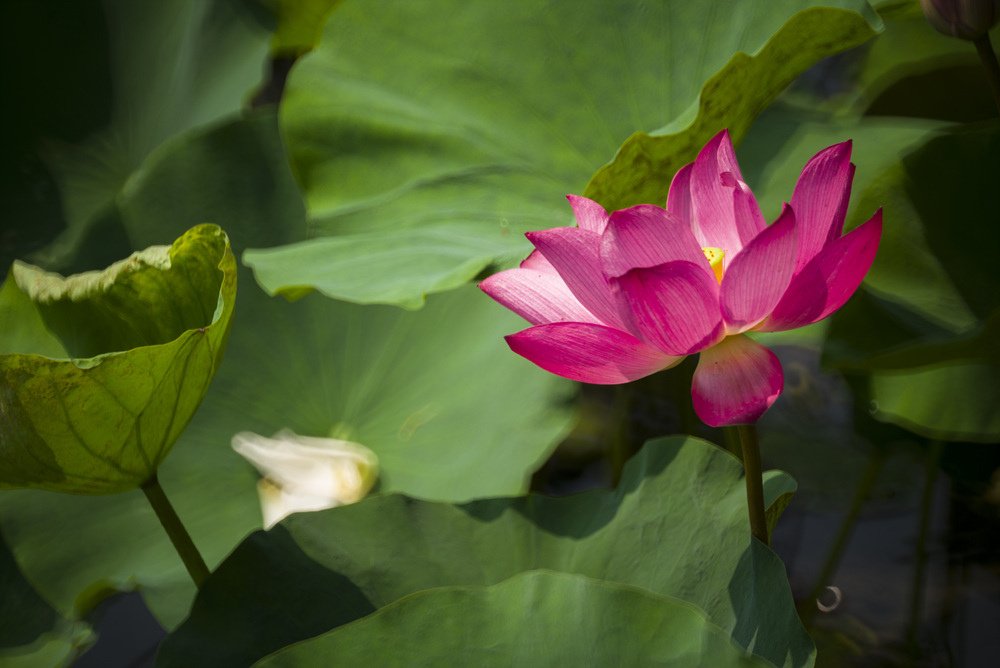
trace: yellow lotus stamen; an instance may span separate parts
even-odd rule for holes
[[[726,253],[721,249],[716,247],[703,247],[702,249],[718,281],[721,283],[723,276],[723,261]]]

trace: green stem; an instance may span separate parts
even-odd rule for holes
[[[916,556],[911,594],[910,616],[907,635],[912,649],[919,650],[919,629],[923,609],[924,593],[924,583],[927,559],[927,543],[929,535],[932,505],[941,456],[944,446],[943,441],[935,440],[930,443],[925,460],[925,476],[920,508],[920,514],[916,547]]]
[[[736,428],[738,433],[742,450],[750,525],[752,535],[764,544],[769,546],[769,538],[764,503],[762,473],[759,443],[755,425],[740,425]]]
[[[200,589],[209,574],[209,570],[198,550],[173,507],[168,499],[154,474],[141,488],[165,530],[172,544],[179,555],[196,586]]]
[[[628,385],[617,385],[615,389],[615,394],[613,411],[614,415],[614,433],[611,440],[610,460],[612,472],[612,481],[615,488],[619,484],[624,467],[631,454],[629,450],[629,422],[630,400]]]
[[[806,602],[810,604],[801,611],[802,622],[808,625],[817,610],[815,603],[829,584],[838,567],[863,507],[879,477],[885,461],[885,454],[880,450],[875,450],[870,457],[864,474],[855,491],[850,508],[839,528],[832,547],[810,594]]]
[[[994,100],[1000,112],[1000,63],[994,50],[988,32],[981,37],[973,41],[980,57],[993,93]]]
[[[742,455],[740,442],[741,440],[737,430],[733,429],[723,429],[723,443],[720,445],[726,450],[742,461]]]

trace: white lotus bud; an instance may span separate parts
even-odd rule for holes
[[[290,514],[297,512],[321,510],[355,502],[361,499],[369,492],[378,476],[378,458],[372,451],[359,444],[341,440],[300,436],[288,430],[282,430],[270,438],[247,432],[240,432],[232,438],[232,448],[256,467],[263,477],[258,485],[265,528],[270,528]]]

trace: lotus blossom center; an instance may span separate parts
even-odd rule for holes
[[[722,249],[715,247],[703,247],[702,249],[718,281],[721,283],[723,276],[723,262],[725,257],[725,253]]]

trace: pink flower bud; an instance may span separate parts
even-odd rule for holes
[[[933,27],[943,34],[971,41],[978,39],[987,33],[1000,19],[1000,0],[921,0],[922,9],[927,19]]]

